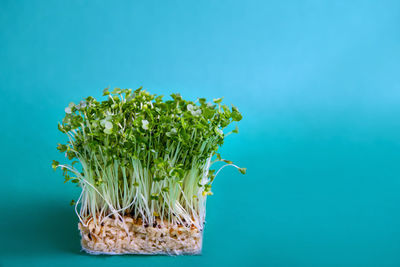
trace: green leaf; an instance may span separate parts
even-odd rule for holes
[[[206,99],[204,98],[199,98],[199,103],[202,105],[206,104]]]
[[[110,135],[108,134],[112,134],[112,129],[105,128],[104,131],[104,133]]]
[[[67,152],[67,156],[69,160],[71,160],[76,157],[75,153],[72,151],[67,151],[66,154]]]
[[[221,98],[213,99],[213,102],[217,104],[222,102],[223,98],[224,97]]]
[[[104,125],[105,129],[107,129],[111,130],[113,128],[113,124],[111,122],[107,121],[106,121]]]
[[[142,86],[140,87],[134,91],[135,95],[138,95],[142,89],[143,87]]]
[[[234,106],[232,104],[232,112],[231,116],[234,121],[240,121],[242,118],[242,116],[238,109]]]
[[[207,108],[206,108],[202,110],[203,114],[203,117],[204,115],[205,119],[209,120],[212,119],[215,113],[215,110]]]
[[[58,144],[57,148],[60,152],[64,152],[67,151],[67,146],[66,145]]]
[[[240,168],[238,169],[240,173],[245,174],[246,174],[246,170],[248,169],[245,168]]]
[[[55,171],[56,169],[59,165],[59,162],[54,160],[52,162],[52,167]]]
[[[114,91],[113,89],[112,94],[120,94],[121,93],[121,89],[119,88],[114,88]]]
[[[153,177],[153,180],[158,182],[159,181],[164,180],[160,177]]]
[[[103,96],[105,96],[110,95],[109,88],[110,87],[106,88],[103,90]]]
[[[65,174],[64,183],[66,183],[72,178],[70,176],[66,175]]]
[[[165,192],[169,192],[169,187],[165,187],[161,189],[163,190],[161,191]]]
[[[158,194],[154,193],[153,192],[150,196],[150,199],[153,200],[158,200],[159,198]]]
[[[231,131],[234,133],[239,133],[239,130],[237,125],[235,125],[235,129]]]
[[[59,123],[58,124],[58,130],[64,133],[66,132],[62,125]]]

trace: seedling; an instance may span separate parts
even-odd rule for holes
[[[229,107],[222,104],[222,98],[208,102],[203,98],[194,101],[186,101],[178,94],[172,94],[170,100],[163,100],[163,96],[152,95],[141,88],[136,90],[115,88],[111,93],[107,87],[102,93],[107,99],[101,102],[92,97],[87,97],[78,104],[70,103],[65,109],[65,117],[57,128],[68,137],[68,143],[56,146],[73,163],[65,165],[53,160],[52,167],[62,169],[66,182],[70,181],[77,184],[82,190],[78,200],[72,202],[80,221],[83,248],[90,253],[166,253],[170,254],[199,253],[201,249],[202,232],[205,220],[207,196],[212,194],[212,183],[223,167],[232,166],[245,175],[246,169],[235,165],[230,161],[221,158],[217,151],[227,135],[239,132],[237,127],[226,135],[223,130],[233,122],[241,121],[242,116],[235,106]],[[210,169],[215,162],[226,163],[216,172]],[[186,235],[183,239],[179,235]]]

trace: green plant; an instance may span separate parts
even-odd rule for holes
[[[236,107],[229,108],[221,103],[222,99],[214,99],[212,103],[207,103],[203,97],[194,102],[185,100],[178,94],[171,94],[172,100],[163,101],[163,96],[152,95],[140,88],[136,90],[115,88],[111,93],[108,88],[103,91],[108,100],[100,102],[89,96],[78,104],[70,103],[65,110],[66,114],[58,129],[67,135],[69,141],[65,144],[59,144],[57,149],[65,154],[69,160],[75,160],[69,165],[53,161],[53,168],[61,168],[66,181],[72,181],[82,188],[82,193],[75,204],[75,209],[83,225],[90,218],[97,220],[113,215],[117,217],[127,214],[135,218],[141,218],[146,224],[151,224],[158,218],[177,224],[190,223],[201,229],[204,221],[206,198],[211,192],[211,185],[218,172],[209,169],[214,162],[222,161],[226,163],[221,169],[226,166],[236,167],[243,175],[246,170],[235,165],[230,161],[221,158],[217,151],[224,141],[226,135],[239,132],[237,128],[225,135],[222,131],[233,121],[240,121],[242,116]],[[78,170],[75,166],[78,162],[81,166]],[[80,203],[80,212],[76,210]]]

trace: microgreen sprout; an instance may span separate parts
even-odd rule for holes
[[[172,94],[170,100],[163,100],[163,96],[152,95],[141,88],[136,90],[115,88],[112,92],[107,87],[102,93],[107,99],[100,102],[92,97],[87,97],[78,104],[70,103],[65,109],[65,117],[57,128],[69,138],[67,144],[58,144],[57,149],[70,160],[77,159],[69,165],[53,161],[52,168],[61,168],[66,181],[71,181],[81,187],[82,191],[78,200],[72,202],[83,225],[90,217],[97,221],[113,215],[117,218],[126,215],[142,219],[144,223],[153,224],[157,218],[177,224],[192,224],[201,229],[205,218],[205,207],[207,195],[211,195],[212,183],[223,167],[233,166],[245,175],[246,169],[235,165],[230,161],[221,158],[217,151],[227,135],[239,132],[237,127],[225,135],[223,130],[230,124],[241,120],[242,116],[235,106],[229,107],[222,104],[222,98],[214,99],[212,104],[202,97],[195,102],[184,100],[180,94]],[[216,172],[210,169],[215,162],[222,162],[226,164]],[[79,162],[81,166],[74,166]]]

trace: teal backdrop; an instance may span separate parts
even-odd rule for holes
[[[1,188],[0,195],[0,266],[279,266],[400,266],[400,1],[157,1],[97,1],[75,0],[66,1],[0,0],[0,102],[1,106],[0,139]],[[237,105],[245,118],[239,123],[240,133],[228,137],[221,151],[225,157],[248,169],[248,174],[243,176],[233,169],[225,169],[214,183],[214,195],[209,198],[203,252],[202,256],[90,256],[80,251],[77,217],[69,203],[80,192],[72,183],[64,184],[62,174],[51,169],[51,160],[66,160],[56,150],[57,143],[66,140],[56,128],[68,103],[90,95],[101,99],[102,88],[109,87],[135,88],[143,86],[153,93],[167,95],[178,91],[187,99],[225,97],[223,101]]]

